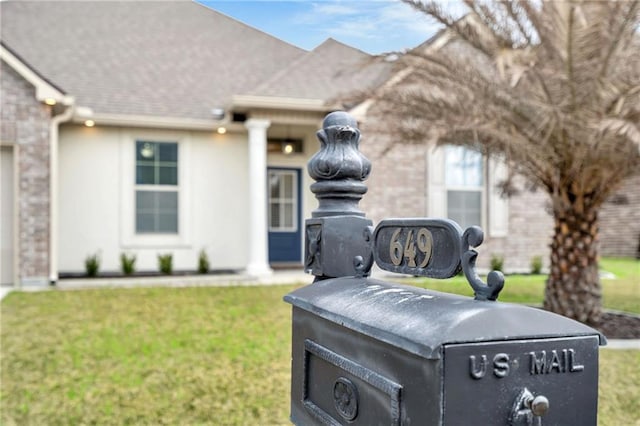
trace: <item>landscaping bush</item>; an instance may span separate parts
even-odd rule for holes
[[[537,275],[541,274],[543,265],[542,256],[534,256],[531,260],[530,268],[531,274]]]
[[[504,258],[500,255],[492,254],[491,256],[490,265],[491,269],[495,271],[499,271],[502,272],[503,270],[504,262]]]
[[[98,274],[100,266],[100,261],[99,254],[93,254],[95,255],[90,255],[86,257],[85,262],[85,269],[86,275],[90,277],[94,277]]]
[[[198,262],[198,273],[203,274],[205,274],[209,272],[210,266],[209,260],[206,252],[203,248],[199,253]]]
[[[164,274],[168,275],[172,274],[173,269],[172,262],[172,254],[159,254],[158,257],[158,266],[160,271]]]
[[[129,256],[125,253],[122,253],[120,256],[121,270],[124,275],[132,275],[135,271],[136,256],[137,255],[133,254]]]

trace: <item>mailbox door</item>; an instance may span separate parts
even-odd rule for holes
[[[445,345],[444,353],[444,425],[476,424],[481,425],[597,425],[598,369],[598,336],[593,336],[568,338],[523,340]],[[530,408],[532,400],[543,403],[535,407],[539,415],[535,415]]]

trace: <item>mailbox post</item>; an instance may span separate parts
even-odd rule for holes
[[[298,425],[597,425],[598,346],[606,343],[603,335],[581,323],[538,309],[496,301],[505,279],[499,272],[491,272],[485,284],[476,273],[475,264],[483,234],[476,226],[463,231],[455,222],[444,219],[420,218],[383,220],[375,227],[358,208],[371,166],[358,150],[360,133],[353,118],[342,111],[328,114],[318,135],[322,148],[309,162],[309,174],[317,181],[311,187],[319,201],[319,207],[306,222],[305,269],[316,277],[313,284],[290,292],[284,299],[293,306],[291,421]],[[387,271],[437,278],[449,278],[463,271],[476,296],[470,298],[369,279],[372,263]]]

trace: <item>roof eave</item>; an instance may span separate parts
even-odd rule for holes
[[[296,98],[269,96],[247,95],[234,95],[231,102],[234,109],[252,108],[271,109],[317,112],[325,112],[333,109],[333,105],[328,104],[325,100],[319,99]]]
[[[61,90],[48,81],[27,63],[9,49],[4,43],[0,43],[0,58],[28,82],[35,87],[35,96],[38,101],[53,100],[58,103],[68,106],[74,104],[74,98]]]
[[[234,124],[227,119],[220,120],[177,117],[154,116],[123,114],[99,113],[90,112],[90,109],[81,109],[80,113],[75,114],[72,121],[77,123],[81,123],[88,119],[93,120],[98,125],[113,126],[136,127],[145,127],[171,129],[199,130],[210,131],[222,126],[229,128],[234,127]]]

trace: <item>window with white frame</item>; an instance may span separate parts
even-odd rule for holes
[[[447,216],[458,223],[464,229],[473,225],[482,226],[483,182],[484,171],[482,154],[466,147],[458,146],[446,146],[445,151],[445,178],[447,205]]]
[[[135,234],[178,234],[179,203],[178,160],[178,142],[168,142],[142,141],[138,140],[136,144],[135,181]]]

